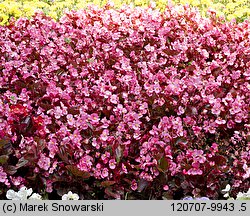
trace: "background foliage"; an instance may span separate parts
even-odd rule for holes
[[[0,25],[7,24],[11,17],[18,18],[22,16],[30,18],[34,13],[38,9],[44,11],[45,14],[57,20],[62,16],[64,9],[72,9],[76,10],[81,8],[85,8],[88,4],[92,3],[99,6],[104,6],[107,2],[107,0],[43,0],[0,0]],[[247,0],[173,0],[173,4],[189,4],[192,6],[198,7],[200,11],[203,16],[207,16],[207,9],[212,9],[216,11],[218,16],[225,15],[226,19],[230,20],[234,18],[240,22],[245,19],[249,18],[250,12],[250,2]],[[123,4],[131,4],[135,6],[147,6],[151,4],[149,0],[113,0],[115,7],[119,8]],[[164,10],[169,1],[165,0],[155,0],[155,6],[162,11]]]

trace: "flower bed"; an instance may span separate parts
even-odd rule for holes
[[[220,191],[228,184],[232,185],[230,196],[235,198],[239,191],[246,192],[250,186],[249,114],[250,38],[250,25],[248,20],[239,24],[218,19],[212,11],[209,18],[202,18],[196,9],[185,6],[168,6],[163,13],[151,8],[133,8],[125,5],[120,9],[111,8],[107,5],[102,9],[92,6],[85,10],[69,12],[57,22],[42,14],[36,14],[32,19],[22,18],[6,26],[0,27],[0,125],[0,177],[1,191],[3,198],[9,188],[19,188],[24,185],[45,196],[56,198],[70,191],[76,192],[81,199],[160,199],[164,198],[179,199],[190,195],[196,197],[206,196],[213,200],[224,197]]]
[[[36,10],[41,10],[47,15],[51,17],[57,21],[63,14],[64,9],[74,10],[86,8],[90,4],[94,4],[102,7],[107,4],[108,0],[73,0],[31,0],[2,0],[0,3],[0,25],[4,25],[9,23],[9,20],[13,17],[17,19],[24,16],[29,18],[34,14]],[[147,0],[113,0],[112,2],[116,8],[120,8],[124,4],[131,4],[135,6],[146,7],[150,5],[156,5],[154,6],[163,12],[170,1],[173,4],[188,4],[195,7],[199,8],[199,9],[203,16],[207,16],[207,10],[210,9],[216,10],[218,16],[225,16],[229,20],[234,18],[238,21],[241,22],[249,18],[250,14],[250,4],[248,0],[172,0],[157,0],[153,1]]]

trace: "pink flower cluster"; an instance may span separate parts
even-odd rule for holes
[[[240,24],[225,22],[212,16],[208,19],[202,18],[197,11],[186,6],[168,6],[163,14],[151,8],[133,8],[125,6],[118,10],[106,6],[101,9],[92,6],[85,10],[68,12],[58,23],[41,14],[37,14],[30,20],[23,18],[0,29],[0,154],[6,156],[0,167],[0,185],[15,185],[13,177],[22,179],[22,183],[32,186],[41,191],[45,187],[48,192],[60,188],[60,184],[77,184],[82,187],[80,193],[103,189],[107,197],[123,198],[128,191],[132,193],[153,190],[160,198],[164,193],[174,197],[178,192],[187,195],[191,191],[194,196],[205,196],[218,199],[220,190],[227,182],[235,186],[235,190],[249,187],[250,153],[249,135],[250,73],[250,22],[246,21]]]

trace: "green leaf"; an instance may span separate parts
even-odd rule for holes
[[[142,169],[141,168],[141,166],[139,165],[134,165],[134,168],[138,170]]]
[[[1,139],[0,142],[0,148],[4,147],[5,145],[9,143],[9,140]]]
[[[64,38],[64,40],[67,44],[71,43],[72,39],[71,41],[71,38]]]
[[[12,145],[10,141],[5,141],[1,142],[3,144],[1,145],[0,143],[1,148],[0,146],[1,152],[1,154],[4,155],[9,155],[13,153],[13,150]]]
[[[173,200],[173,195],[168,192],[163,192],[162,198],[165,200]]]
[[[94,127],[92,125],[92,123],[91,125],[88,121],[87,124],[91,129],[92,130],[94,130]]]
[[[75,176],[80,177],[84,179],[86,179],[90,177],[91,175],[90,176],[89,172],[79,170],[76,166],[72,165],[67,165],[66,168]]]
[[[94,58],[91,58],[87,59],[87,62],[90,63],[94,62]]]
[[[163,157],[157,162],[159,163],[158,168],[159,171],[164,172],[168,169],[169,165],[169,164],[166,158],[164,157]]]
[[[8,161],[9,157],[10,156],[5,155],[1,155],[0,158],[0,164],[4,164]]]
[[[16,97],[14,96],[10,96],[10,99],[14,101],[16,100]]]

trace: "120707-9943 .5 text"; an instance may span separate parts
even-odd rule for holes
[[[201,202],[203,203],[197,202],[181,202],[177,203],[173,203],[171,204],[172,210],[173,212],[186,211],[209,211],[218,212],[222,211],[229,212],[237,211],[241,211],[243,212],[247,210],[247,206],[246,203],[239,203],[239,205],[235,205],[237,204],[232,202],[228,203],[211,203]]]

